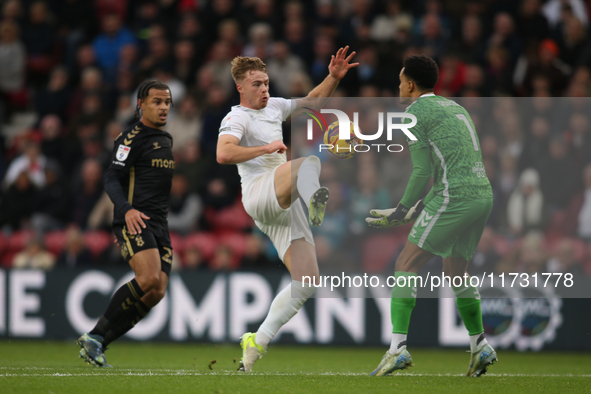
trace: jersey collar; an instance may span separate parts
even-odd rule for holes
[[[435,94],[433,93],[427,93],[425,94],[424,94],[420,96],[419,97],[419,98],[424,97],[435,96]]]

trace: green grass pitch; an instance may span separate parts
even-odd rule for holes
[[[413,357],[414,367],[389,377],[373,378],[367,375],[378,363],[386,348],[286,346],[271,346],[267,355],[257,362],[254,373],[246,375],[236,371],[241,352],[238,345],[169,344],[121,342],[113,344],[107,353],[107,360],[114,368],[94,368],[77,358],[78,348],[73,342],[10,341],[3,339],[0,343],[0,393],[99,393],[103,394],[124,393],[298,393],[394,393],[398,392],[413,393],[571,393],[591,392],[591,354],[547,352],[537,353],[498,352],[500,362],[491,367],[488,374],[480,378],[467,378],[463,376],[468,367],[469,355],[463,349],[441,350],[409,349]],[[212,359],[215,363],[209,368]]]

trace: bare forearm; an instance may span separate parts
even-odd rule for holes
[[[267,153],[265,146],[248,147],[244,147],[231,143],[227,143],[217,147],[217,159],[218,163],[223,164],[236,164],[245,162],[253,159]]]
[[[340,81],[336,79],[329,74],[325,79],[308,94],[308,96],[302,99],[298,100],[297,105],[298,108],[306,107],[310,108],[317,109],[321,108],[324,104],[332,95],[336,89]]]

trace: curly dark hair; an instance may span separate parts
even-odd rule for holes
[[[163,90],[167,90],[170,92],[169,86],[163,82],[158,80],[146,80],[140,84],[137,95],[138,100],[142,101],[148,97],[150,89]],[[138,118],[140,117],[140,109],[139,104],[136,104],[135,116]],[[171,106],[173,106],[172,95],[171,96]]]
[[[433,90],[438,80],[439,74],[438,67],[435,61],[430,56],[422,55],[412,55],[405,58],[403,62],[404,71],[404,75],[415,83],[420,90]]]

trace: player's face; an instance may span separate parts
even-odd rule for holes
[[[411,96],[410,95],[412,88],[412,82],[408,80],[408,79],[404,73],[404,68],[402,68],[399,75],[400,83],[399,87],[400,101],[402,104],[406,104],[410,103]]]
[[[268,91],[269,87],[269,78],[267,74],[261,71],[249,71],[241,83],[237,85],[238,90],[241,94],[244,100],[241,100],[241,104],[253,109],[261,109],[266,107],[270,96]]]
[[[146,97],[140,105],[142,112],[142,121],[146,126],[160,129],[167,124],[167,117],[171,106],[172,100],[171,95],[169,90],[158,90],[153,88],[149,90],[148,97]]]

